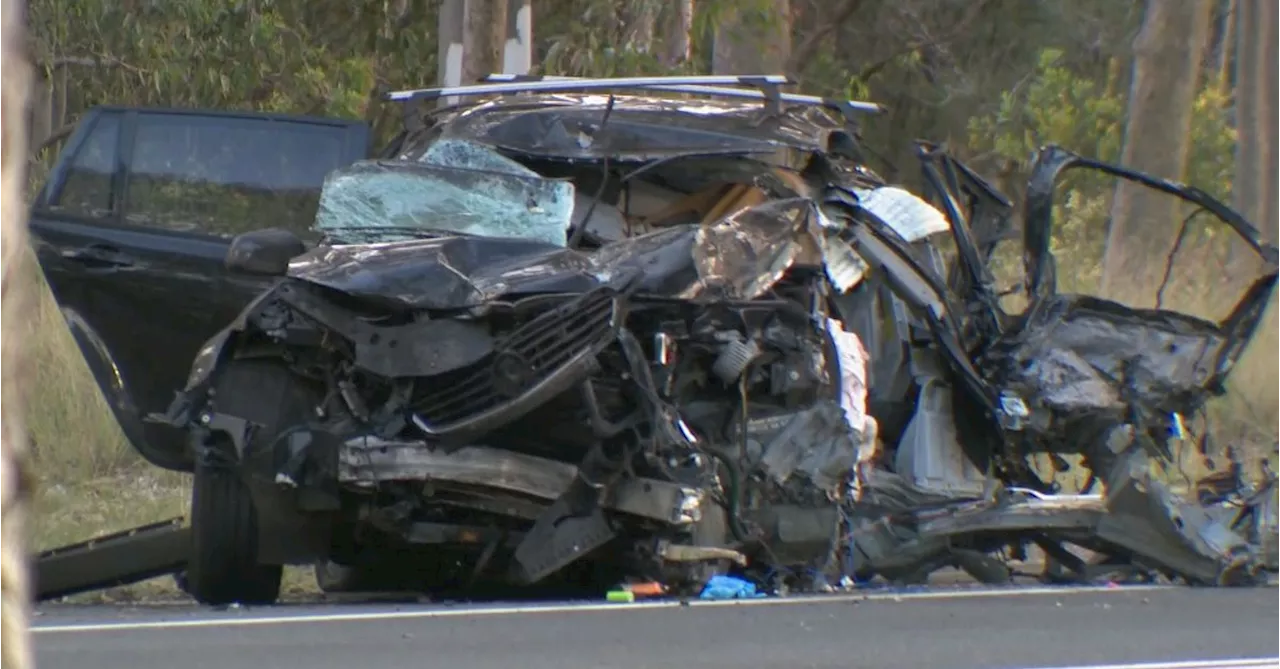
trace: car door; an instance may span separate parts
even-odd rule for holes
[[[31,219],[33,246],[54,296],[96,380],[127,437],[145,459],[164,468],[190,471],[192,460],[182,431],[144,420],[149,413],[164,411],[184,380],[200,346],[238,313],[266,284],[260,279],[227,275],[222,262],[234,234],[263,227],[286,227],[306,236],[317,207],[319,192],[327,172],[367,157],[370,135],[366,124],[332,119],[261,114],[100,107],[90,112],[69,140],[57,166],[33,203]]]

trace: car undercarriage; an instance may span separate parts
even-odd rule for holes
[[[674,592],[696,593],[715,574],[736,574],[778,589],[824,590],[873,578],[916,583],[942,567],[959,567],[983,582],[1004,583],[1030,548],[1047,556],[1054,579],[1167,578],[1198,584],[1251,585],[1275,568],[1275,477],[1257,484],[1237,478],[1199,498],[1176,491],[1150,465],[1170,458],[1188,420],[1218,392],[1256,329],[1277,282],[1276,253],[1241,216],[1202,192],[1046,146],[1036,157],[1022,210],[938,146],[919,144],[925,197],[887,183],[865,165],[853,121],[812,105],[686,103],[638,95],[541,93],[426,111],[385,155],[333,172],[322,193],[313,249],[280,229],[244,233],[233,242],[227,265],[276,280],[200,351],[174,404],[149,420],[188,432],[195,457],[194,546],[187,587],[201,602],[272,601],[279,595],[279,565],[320,563],[331,572],[431,590],[571,582],[660,581]],[[1207,209],[1259,253],[1265,271],[1221,323],[1057,291],[1051,238],[1053,189],[1067,169],[1089,169],[1141,183]],[[991,249],[1018,227],[1023,237],[1028,307],[1007,314],[993,286]],[[1068,494],[1031,459],[1077,457],[1103,490]]]

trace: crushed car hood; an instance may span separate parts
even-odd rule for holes
[[[288,276],[345,293],[355,298],[408,309],[448,310],[470,308],[504,296],[541,293],[584,292],[608,282],[614,276],[644,269],[641,291],[661,294],[669,292],[665,284],[686,285],[694,276],[691,251],[696,230],[677,228],[615,244],[605,258],[536,241],[459,235],[411,241],[319,247],[293,261]],[[608,267],[615,257],[619,264]]]
[[[425,239],[381,243],[321,246],[293,260],[288,277],[342,292],[363,301],[404,309],[446,310],[472,308],[496,299],[542,293],[581,293],[603,285],[625,283],[638,293],[687,299],[752,299],[764,293],[793,266],[823,267],[842,292],[857,283],[865,269],[846,243],[839,241],[815,202],[803,197],[744,208],[710,225],[681,225],[614,242],[594,251],[583,252],[536,240],[451,234]]]

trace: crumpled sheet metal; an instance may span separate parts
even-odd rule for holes
[[[1147,455],[1136,448],[1118,463],[1107,483],[1106,512],[1100,519],[1096,531],[1099,538],[1128,550],[1143,563],[1179,574],[1195,583],[1210,585],[1243,585],[1255,582],[1266,567],[1265,547],[1234,526],[1239,510],[1230,506],[1218,504],[1205,505],[1182,498],[1161,481],[1151,476]]]
[[[705,295],[735,299],[752,299],[761,295],[775,284],[797,260],[801,251],[797,242],[799,237],[808,233],[809,216],[812,206],[809,200],[796,199],[772,202],[740,211],[698,230],[696,240],[694,261],[701,281],[681,297],[694,298]]]
[[[758,298],[772,288],[792,268],[798,265],[822,268],[832,286],[842,294],[856,287],[866,275],[867,263],[837,234],[842,227],[828,218],[813,200],[805,197],[772,201],[739,210],[715,222],[698,228],[694,249],[694,260],[699,280],[679,295],[686,300],[704,297],[743,300]]]
[[[814,488],[821,491],[824,498],[835,501],[843,496],[841,488],[856,461],[858,444],[844,419],[843,409],[834,402],[824,401],[804,410],[792,413],[751,419],[748,423],[748,436],[745,440],[746,459],[778,487],[794,489]],[[742,441],[736,426],[730,430],[733,441]]]
[[[1010,357],[1003,366],[1010,376],[1004,383],[1057,410],[1118,409],[1122,401],[1120,391],[1158,407],[1169,403],[1165,398],[1204,397],[1206,382],[1216,373],[1218,361],[1229,341],[1215,324],[1175,313],[1135,310],[1097,298],[1077,296],[1055,296],[1047,299],[1016,335],[1018,344],[1009,348]]]

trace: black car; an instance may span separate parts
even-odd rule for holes
[[[1276,251],[1233,211],[1200,192],[1048,147],[1039,155],[1022,218],[1030,307],[1018,315],[1002,310],[988,268],[993,245],[1013,228],[1014,208],[998,191],[935,146],[919,145],[928,200],[884,182],[863,159],[857,119],[870,105],[778,93],[783,77],[689,77],[618,80],[535,78],[391,95],[407,103],[405,129],[388,148],[369,158],[363,126],[318,119],[102,109],[79,131],[37,203],[32,226],[49,282],[126,433],[142,454],[158,466],[195,472],[188,590],[203,602],[276,600],[283,564],[319,562],[322,581],[335,588],[394,581],[432,590],[508,585],[607,583],[643,577],[688,590],[725,571],[812,589],[842,578],[912,578],[949,564],[996,582],[1010,573],[997,555],[1035,543],[1082,579],[1091,571],[1066,546],[1088,547],[1115,565],[1203,582],[1251,582],[1260,570],[1273,490],[1234,491],[1238,505],[1183,501],[1144,473],[1180,422],[1219,388],[1256,327],[1276,282]],[[1100,168],[1210,209],[1260,252],[1268,269],[1221,324],[1056,292],[1048,243],[1051,193],[1061,170]],[[1106,495],[1061,496],[1026,463],[1029,453],[1082,453],[1106,486]],[[141,161],[152,126],[168,129],[169,158]],[[98,209],[68,184],[99,179]]]

